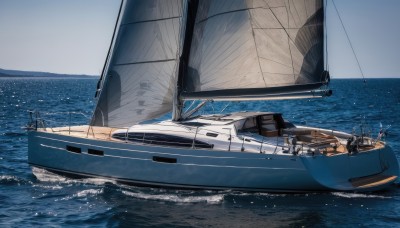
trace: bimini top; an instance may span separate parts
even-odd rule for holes
[[[235,112],[237,113],[223,114],[217,114],[211,115],[199,116],[180,122],[179,123],[179,124],[188,125],[203,125],[212,124],[227,125],[240,120],[246,119],[250,117],[253,117],[265,115],[281,115],[280,113],[266,112]]]

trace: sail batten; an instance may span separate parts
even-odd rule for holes
[[[161,60],[145,61],[141,62],[125,63],[115,64],[115,66],[133,65],[136,64],[152,63],[167,62],[172,61],[176,61],[176,59],[164,59],[166,60]]]
[[[123,26],[132,25],[142,23],[150,22],[154,22],[166,20],[173,19],[178,19],[182,17],[180,16],[175,16],[171,17],[158,19],[144,20],[140,21],[136,21],[123,24]]]

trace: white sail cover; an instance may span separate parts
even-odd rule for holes
[[[141,121],[157,117],[171,111],[174,90],[176,85],[177,70],[179,62],[180,50],[182,46],[183,22],[183,0],[128,0],[123,4],[120,24],[116,32],[115,42],[110,60],[106,70],[104,82],[91,124],[96,126],[127,127]]]
[[[232,100],[249,99],[256,97],[260,100],[260,95],[271,93],[284,93],[299,92],[318,88],[326,81],[326,74],[324,74],[324,45],[323,41],[324,31],[324,16],[322,0],[200,0],[198,7],[191,48],[187,74],[183,81],[182,98],[195,98],[217,99],[221,97],[228,97]]]

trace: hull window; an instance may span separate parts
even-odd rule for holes
[[[161,157],[157,156],[153,156],[153,161],[157,162],[166,163],[176,163],[177,161],[177,159],[175,158]]]
[[[100,156],[104,156],[104,151],[97,150],[93,149],[88,149],[88,154]]]
[[[76,147],[67,145],[66,148],[67,151],[77,153],[81,153],[81,148]]]

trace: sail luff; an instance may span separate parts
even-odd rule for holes
[[[95,96],[97,99],[100,94],[102,87],[103,89],[105,79],[106,77],[106,73],[108,69],[111,57],[113,52],[114,46],[115,46],[116,34],[119,28],[121,21],[124,3],[126,1],[122,0],[121,1],[116,22],[115,23],[113,34],[111,40],[111,41],[107,55],[106,60],[104,64],[103,69],[98,82],[96,91]],[[97,106],[97,101],[96,104]]]
[[[126,2],[128,0],[121,0],[121,2],[116,23],[112,37],[112,40],[110,46],[105,63],[103,69],[102,74],[98,82],[95,96],[96,100],[95,110],[92,115],[92,117],[90,121],[90,125],[96,125],[96,118],[99,122],[99,118],[102,123],[104,123],[104,113],[100,111],[98,112],[96,117],[96,110],[98,110],[97,106],[99,105],[99,102],[102,92],[107,80],[107,75],[110,65],[114,51],[115,46],[118,35],[119,30],[125,10]]]

